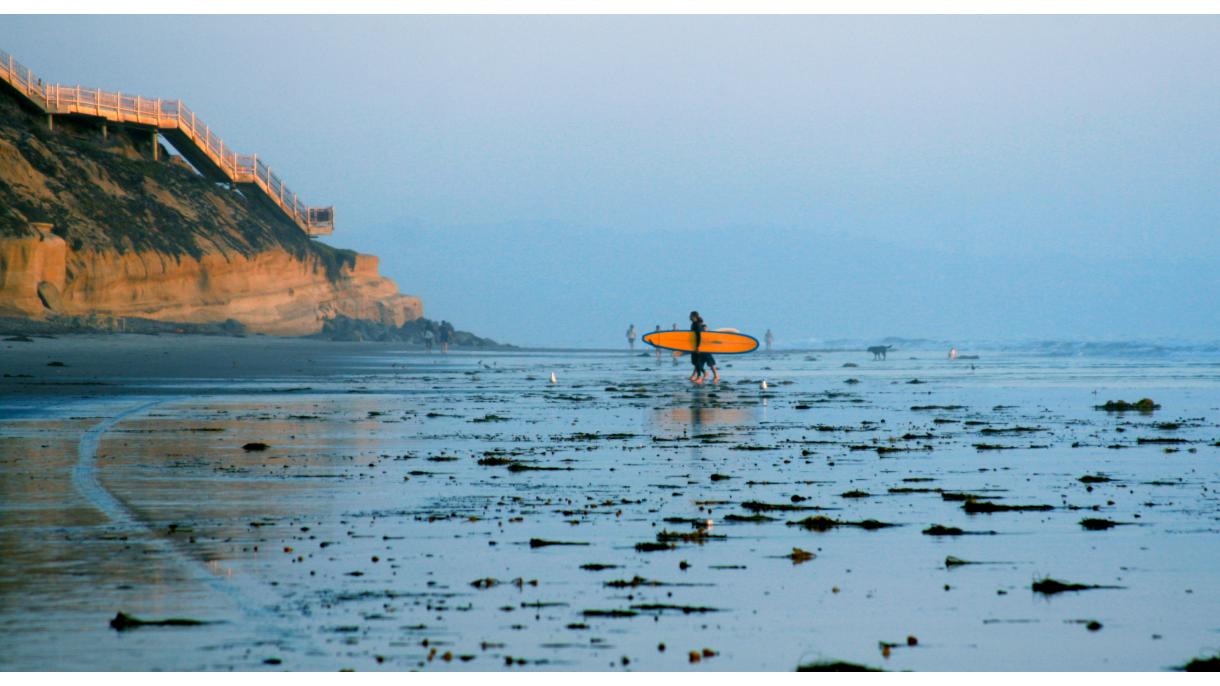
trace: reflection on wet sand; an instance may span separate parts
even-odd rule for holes
[[[149,401],[130,392],[94,395],[51,411],[0,417],[0,629],[11,637],[0,657],[3,668],[356,669],[789,669],[818,657],[896,669],[1159,669],[1184,662],[1204,650],[1217,627],[1205,599],[1220,593],[1215,523],[1217,381],[1181,367],[1025,359],[968,372],[931,359],[843,369],[846,358],[827,354],[815,363],[782,354],[734,363],[721,387],[691,389],[681,370],[588,355],[449,357],[439,366],[423,356],[380,355],[349,362],[330,381],[313,369],[309,385],[277,378],[274,389],[199,396],[160,389],[157,403],[100,433],[92,471],[122,517],[76,490],[72,476],[82,438],[105,420]],[[1151,418],[1094,411],[1093,387],[1105,384],[1133,398],[1151,396],[1169,410]],[[113,631],[107,623],[119,610],[141,618],[188,617],[220,624]],[[1082,589],[1045,596],[1030,589],[1042,575],[1080,584]],[[1085,517],[1119,524],[1100,531],[1080,523]],[[1122,386],[1128,375],[1139,375],[1138,394]]]
[[[652,423],[658,431],[665,432],[677,430],[686,430],[693,434],[699,433],[702,428],[707,426],[728,427],[736,426],[745,429],[755,423],[760,414],[760,408],[756,406],[746,407],[726,407],[722,405],[709,403],[699,398],[689,399],[690,405],[663,407],[652,410],[650,417]],[[685,398],[673,397],[673,403],[682,402]]]

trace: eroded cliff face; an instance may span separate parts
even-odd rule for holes
[[[155,251],[74,251],[58,236],[46,234],[35,237],[0,239],[0,315],[39,318],[54,316],[138,317],[173,322],[198,323],[240,321],[249,331],[280,335],[306,335],[320,331],[325,321],[338,315],[396,326],[423,316],[420,299],[400,294],[394,282],[377,274],[377,258],[360,254],[333,279],[327,275],[325,265],[315,258],[295,256],[277,248],[249,254],[213,252],[197,257],[186,255],[171,256]]]
[[[136,317],[182,323],[241,322],[249,331],[279,335],[304,335],[319,332],[325,321],[338,315],[396,326],[424,316],[420,298],[401,294],[393,281],[379,275],[377,258],[327,246],[307,238],[292,222],[240,193],[206,181],[184,163],[162,152],[160,161],[152,160],[150,134],[112,128],[105,133],[87,124],[57,120],[54,131],[18,106],[7,93],[0,92],[0,315],[39,319],[60,316]]]

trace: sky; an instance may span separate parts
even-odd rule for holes
[[[259,154],[307,203],[336,206],[336,232],[325,242],[380,256],[383,273],[423,300],[427,316],[518,346],[623,346],[626,327],[667,328],[698,308],[711,327],[732,326],[758,335],[770,327],[781,346],[896,336],[956,341],[1054,339],[1220,340],[1220,17],[926,16],[674,17],[0,17],[0,44],[46,80],[184,100],[239,152]]]

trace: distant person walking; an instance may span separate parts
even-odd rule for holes
[[[626,333],[626,336],[629,344],[629,348],[633,351],[636,338],[636,331],[634,325],[632,323]]]
[[[765,334],[765,342],[767,351],[770,352],[771,351],[774,339],[774,335],[770,329],[768,329]]]

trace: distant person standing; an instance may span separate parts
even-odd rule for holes
[[[662,357],[661,348],[657,347],[656,350],[656,358],[658,363],[661,363]],[[662,330],[659,324],[656,324],[655,328],[653,333],[658,333]]]
[[[431,353],[432,352],[435,339],[435,335],[431,329],[432,328],[426,328],[423,335],[424,344],[427,352]]]
[[[629,348],[634,351],[634,345],[636,338],[636,331],[634,325],[632,323],[626,333],[626,336],[629,343]]]
[[[768,329],[765,334],[765,342],[767,351],[770,352],[771,351],[774,339],[774,335],[770,329]]]
[[[441,346],[441,350],[443,353],[447,353],[452,339],[452,327],[446,322],[441,322],[440,329],[439,339]]]

